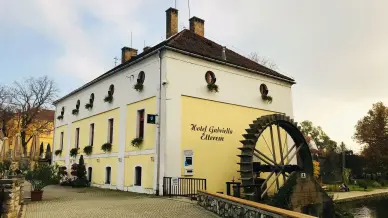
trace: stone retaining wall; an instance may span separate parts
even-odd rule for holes
[[[21,206],[23,205],[24,201],[24,179],[18,178],[14,178],[16,179],[1,179],[0,182],[0,195],[2,195],[4,189],[4,195],[0,197],[2,197],[2,205],[1,210],[2,218],[14,218],[18,217],[21,210]]]
[[[308,215],[275,207],[251,201],[230,196],[222,194],[215,193],[211,193],[204,191],[198,191],[198,204],[206,209],[215,213],[221,217],[251,218],[252,217],[274,217],[281,218],[279,217],[300,218],[315,218],[312,216]]]

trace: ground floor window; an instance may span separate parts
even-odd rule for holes
[[[92,180],[92,167],[88,167],[88,180],[91,184]]]
[[[142,167],[138,166],[136,166],[135,169],[135,184],[133,185],[137,186],[141,186],[142,176]]]
[[[105,184],[111,184],[111,167],[106,167],[105,174]]]

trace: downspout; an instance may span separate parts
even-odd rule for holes
[[[162,65],[161,58],[162,60],[161,51],[159,48],[158,52],[159,66],[159,95],[158,122],[157,126],[158,130],[157,143],[157,175],[156,192],[156,196],[159,196],[160,176],[160,153],[161,129],[161,124],[160,126],[161,121],[161,117],[162,95]]]

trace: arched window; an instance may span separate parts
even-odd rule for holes
[[[109,166],[105,168],[105,184],[111,184],[111,167]]]
[[[91,184],[92,180],[92,167],[88,167],[88,180]]]
[[[141,186],[142,184],[142,167],[140,166],[136,166],[135,169],[135,180],[134,185],[137,186]]]

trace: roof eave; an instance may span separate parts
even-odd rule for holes
[[[252,72],[256,73],[269,77],[286,82],[292,85],[297,83],[296,82],[295,80],[290,80],[272,75],[270,74],[259,71],[244,67],[234,64],[229,63],[225,61],[221,61],[213,58],[211,58],[193,53],[179,49],[169,46],[165,46],[166,49],[187,55],[210,61],[221,64],[237,68]]]

